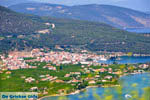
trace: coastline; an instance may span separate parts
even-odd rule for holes
[[[62,96],[72,95],[79,94],[79,93],[84,91],[89,88],[94,88],[101,87],[105,88],[110,87],[116,87],[121,85],[116,85],[102,86],[98,86],[94,85],[96,86],[88,86],[85,88],[80,90],[76,90],[76,91],[68,94],[62,95],[59,94],[46,96],[40,98],[37,100],[42,100],[44,98],[49,97]]]
[[[58,94],[46,96],[44,96],[38,99],[38,100],[42,100],[44,98],[48,97],[61,96],[74,95],[86,90],[86,89],[91,88],[101,87],[105,88],[110,87],[119,87],[121,85],[118,84],[116,85],[108,85],[104,86],[106,85],[100,86],[96,85],[98,86],[94,85],[96,86],[92,85],[94,86],[87,86],[86,88],[79,90],[77,90],[71,93],[63,95]],[[120,78],[125,76],[132,75],[141,74],[150,73],[150,71],[142,73],[133,73],[122,75],[118,78]]]

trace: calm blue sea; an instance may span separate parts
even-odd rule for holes
[[[134,56],[123,56],[118,58],[121,58],[118,60],[116,60],[117,63],[120,64],[128,64],[141,63],[145,63],[150,62],[150,56],[144,56],[146,57],[142,56],[136,56],[138,57]],[[114,61],[115,60],[108,59],[110,60],[104,61],[98,61],[101,63],[112,64]]]
[[[136,28],[132,28],[130,29],[126,29],[126,31],[139,33],[150,33],[150,28],[138,28],[140,29]]]

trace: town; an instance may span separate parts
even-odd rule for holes
[[[45,51],[42,49],[34,49],[30,52],[20,52],[16,51],[10,52],[7,56],[5,55],[1,55],[0,68],[0,78],[2,87],[0,87],[0,92],[23,91],[27,92],[32,91],[37,92],[39,93],[39,97],[41,97],[49,95],[62,95],[78,93],[82,90],[83,90],[87,87],[92,86],[115,86],[119,85],[118,80],[121,76],[131,74],[143,73],[149,71],[150,71],[150,64],[146,63],[147,64],[108,64],[100,63],[97,61],[102,60],[106,60],[111,56],[100,55],[92,53],[88,53],[85,49],[80,53],[74,53],[62,51]]]

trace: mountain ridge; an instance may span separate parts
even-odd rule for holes
[[[109,5],[104,5],[92,4],[86,5],[68,6],[54,4],[44,3],[33,3],[35,4],[29,3],[23,3],[25,4],[21,4],[10,6],[9,8],[13,10],[21,13],[32,14],[42,16],[52,16],[58,18],[68,18],[82,20],[93,21],[97,22],[101,22],[120,28],[132,28],[150,27],[150,15],[143,12],[138,11],[127,8],[125,8]]]

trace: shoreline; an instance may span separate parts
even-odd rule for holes
[[[71,93],[63,95],[58,94],[54,95],[45,96],[38,99],[38,100],[42,100],[43,98],[50,97],[61,96],[65,96],[79,94],[81,92],[82,92],[89,88],[96,88],[100,87],[104,88],[111,87],[117,87],[121,85],[118,84],[116,85],[108,85],[104,86],[106,85],[100,86],[96,85],[98,86],[94,85],[96,86],[92,85],[94,86],[87,86],[86,88],[79,90],[77,90]]]
[[[86,89],[90,88],[103,87],[101,88],[113,87],[117,87],[121,85],[118,84],[116,85],[110,85],[106,86],[108,85],[104,86],[106,85],[100,86],[95,86],[97,85],[93,86],[95,85],[91,86],[87,86],[86,88],[80,90],[76,90],[76,91],[68,94],[62,95],[58,94],[54,95],[44,96],[40,98],[38,98],[38,100],[42,100],[44,98],[49,97],[62,96],[74,95],[86,90]],[[142,73],[133,73],[122,75],[118,78],[120,78],[125,76],[132,75],[141,74],[150,73],[150,71]]]
[[[59,96],[57,97],[61,96],[65,96],[79,94],[81,92],[82,92],[89,88],[96,88],[100,87],[104,88],[111,87],[116,87],[121,85],[117,85],[103,86],[98,86],[94,85],[96,86],[88,86],[85,88],[80,90],[76,90],[76,91],[68,94],[62,95],[59,94],[46,96],[40,98],[37,100],[42,100],[43,98],[50,97],[56,97]]]

